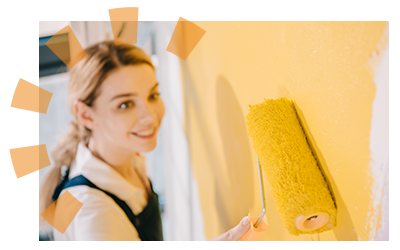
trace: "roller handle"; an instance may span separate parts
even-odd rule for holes
[[[259,217],[251,217],[249,212],[248,217],[249,215],[251,223],[251,227],[249,229],[239,240],[240,241],[254,241],[258,240],[258,239],[262,233],[268,229],[269,229],[269,226],[266,215],[265,214],[259,223],[260,224],[256,227],[254,227],[254,224],[257,222],[258,218]]]

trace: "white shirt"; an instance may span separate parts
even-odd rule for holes
[[[83,204],[81,208],[63,235],[53,228],[54,240],[120,240],[126,241],[131,240],[140,240],[138,233],[124,212],[111,197],[99,190],[84,185],[65,188],[61,194],[67,190],[78,200]],[[115,195],[120,199],[125,201],[135,215],[139,214],[147,204],[146,198],[143,190],[133,185],[124,178],[114,169],[106,163],[92,155],[91,151],[82,143],[79,143],[75,160],[71,167],[69,177],[70,179],[81,174],[98,187]],[[136,168],[138,173],[148,189],[150,185],[145,171],[144,156],[136,156],[133,163]]]

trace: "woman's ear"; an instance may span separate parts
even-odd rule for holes
[[[82,124],[87,128],[91,130],[95,127],[94,116],[92,108],[90,107],[85,103],[79,100],[75,100],[73,103],[74,110],[78,120]]]

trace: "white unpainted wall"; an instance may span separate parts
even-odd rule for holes
[[[370,141],[371,161],[371,170],[373,179],[372,196],[373,201],[371,206],[372,216],[369,222],[371,229],[369,240],[389,240],[389,44],[387,47],[382,51],[378,49],[379,54],[376,59],[376,63],[373,67],[374,80],[376,87],[376,95],[373,104]],[[388,39],[388,26],[384,36],[384,39]]]

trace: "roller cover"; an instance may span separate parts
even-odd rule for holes
[[[333,198],[329,190],[328,185],[309,146],[304,132],[300,122],[293,102],[284,97],[277,99],[269,99],[257,105],[250,105],[250,110],[246,118],[247,130],[260,161],[263,178],[267,180],[270,186],[272,197],[286,229],[293,235],[320,233],[332,229],[336,226],[336,220],[337,212]]]

